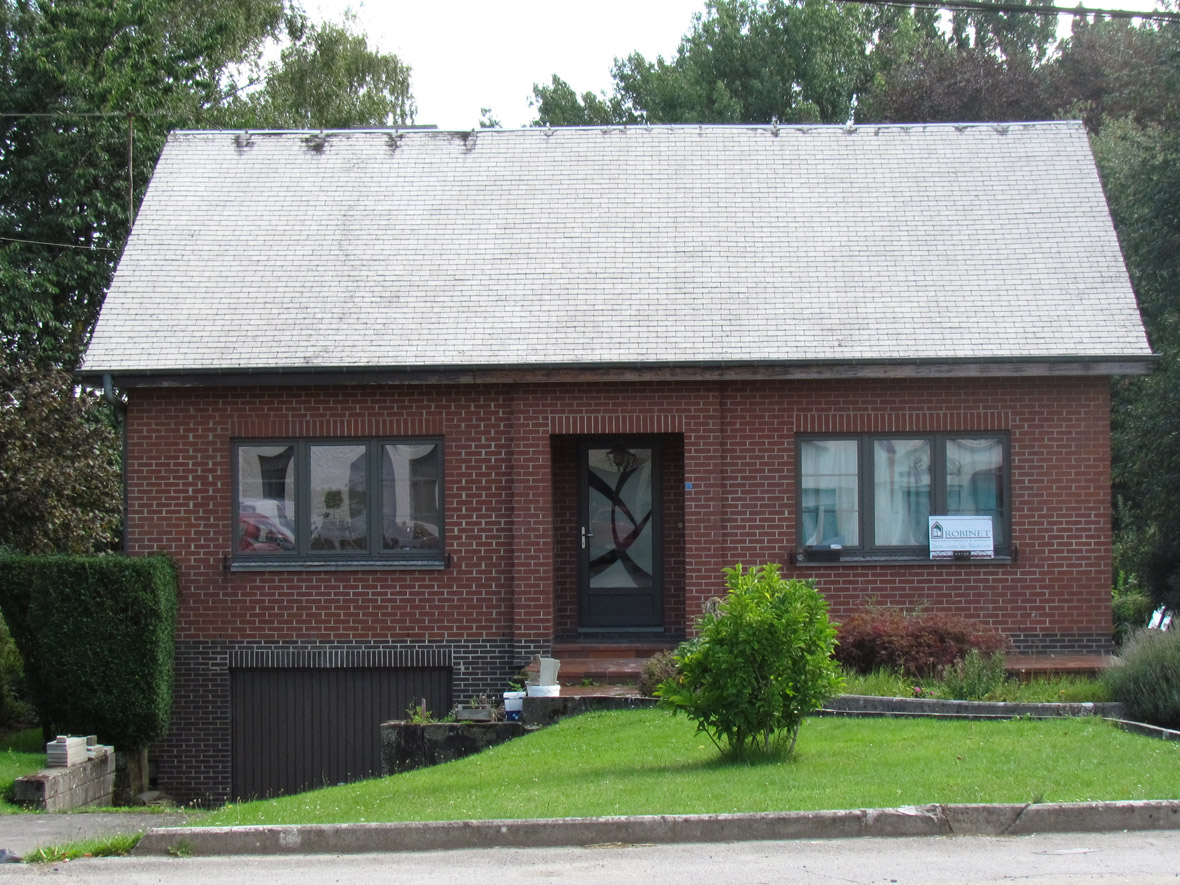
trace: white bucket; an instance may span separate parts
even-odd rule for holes
[[[555,684],[548,685],[542,684],[530,684],[526,685],[528,697],[556,697],[560,696],[560,684]]]
[[[525,691],[509,691],[503,693],[505,715],[506,721],[520,721],[523,706],[523,700],[526,695]]]

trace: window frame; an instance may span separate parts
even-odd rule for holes
[[[877,561],[901,559],[929,561],[929,545],[894,545],[878,543],[876,539],[876,483],[874,457],[876,443],[883,440],[927,441],[930,446],[930,515],[938,516],[947,515],[947,443],[956,440],[994,440],[1001,444],[1003,463],[1003,507],[999,508],[1003,518],[1002,543],[997,542],[994,551],[995,559],[1003,561],[1010,558],[1014,549],[1012,538],[1011,457],[1010,431],[927,431],[923,432],[854,433],[817,433],[797,434],[795,438],[796,545],[808,562],[860,559]],[[859,543],[838,548],[805,545],[803,462],[803,445],[813,441],[853,441],[857,443],[857,527]]]
[[[264,568],[401,567],[440,568],[450,564],[446,551],[445,450],[443,438],[437,436],[381,437],[244,438],[231,440],[231,471],[230,568],[237,570]],[[438,543],[436,547],[384,549],[383,531],[383,462],[385,446],[434,445],[437,451]],[[312,449],[318,446],[364,446],[366,550],[312,550],[311,490],[312,476]],[[292,447],[294,550],[250,552],[241,550],[241,449],[251,447],[283,448]]]

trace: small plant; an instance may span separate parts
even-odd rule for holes
[[[406,715],[406,721],[412,724],[426,724],[440,721],[429,711],[424,697],[416,703],[407,708]]]
[[[867,673],[883,668],[896,670],[910,678],[932,678],[962,658],[973,648],[985,655],[1004,651],[1008,643],[1003,634],[982,624],[947,614],[928,612],[907,613],[895,608],[870,607],[861,611],[840,626],[836,657],[846,667],[856,672]]]
[[[1180,630],[1161,631],[1143,629],[1132,635],[1125,644],[1115,664],[1105,671],[1104,678],[1113,699],[1124,703],[1132,717],[1167,728],[1180,728]]]
[[[644,664],[638,682],[637,689],[640,695],[647,697],[655,696],[655,692],[659,685],[668,680],[675,678],[680,673],[675,652],[670,650],[654,653]]]
[[[700,636],[681,645],[675,656],[680,673],[664,681],[655,692],[663,705],[696,721],[698,732],[705,732],[720,750],[742,759],[756,749],[769,753],[774,742],[788,755],[793,749],[802,720],[843,688],[840,670],[832,657],[836,631],[828,620],[826,603],[810,582],[783,579],[776,563],[746,570],[740,565],[724,570],[728,592],[713,612],[707,612],[698,623]]]
[[[998,652],[983,656],[977,649],[970,649],[964,658],[948,667],[944,671],[941,684],[941,693],[944,698],[963,700],[982,700],[992,697],[1006,681],[1005,662],[1004,655]]]

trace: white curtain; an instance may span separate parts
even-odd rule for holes
[[[805,440],[800,447],[802,499],[803,542],[805,546],[859,546],[858,469],[858,443],[854,440]]]
[[[926,440],[883,439],[874,442],[874,540],[877,545],[892,546],[918,546],[928,543],[928,518],[930,514],[930,442]]]

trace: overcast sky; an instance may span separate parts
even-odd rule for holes
[[[412,67],[412,89],[417,108],[416,123],[462,130],[478,127],[481,107],[489,107],[507,129],[527,125],[536,114],[529,106],[533,83],[547,83],[556,72],[579,93],[611,91],[610,69],[614,58],[638,51],[653,60],[658,54],[670,58],[691,22],[692,13],[704,10],[705,0],[448,0],[436,4],[415,0],[303,0],[312,18],[340,21],[346,9],[352,8],[371,45],[393,52]],[[1086,0],[1090,7],[1148,10],[1155,8],[1154,0]],[[1075,0],[1059,0],[1057,5],[1072,6]]]

